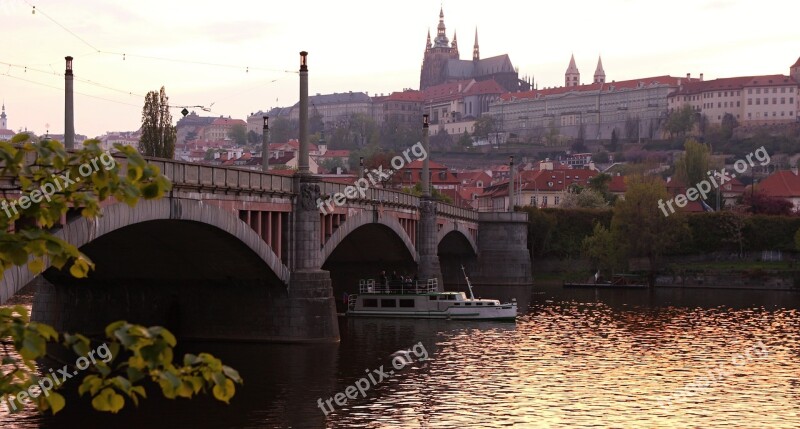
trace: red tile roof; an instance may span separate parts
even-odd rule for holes
[[[609,192],[620,193],[624,193],[627,191],[627,187],[626,180],[625,176],[612,176],[612,178],[608,185]]]
[[[688,95],[711,91],[734,90],[740,90],[746,87],[756,87],[785,85],[795,83],[789,76],[781,75],[763,75],[759,76],[748,76],[728,78],[723,78],[707,81],[684,83],[681,88],[669,95],[671,96],[680,95]]]
[[[408,91],[397,92],[399,91],[394,92],[387,96],[378,98],[379,102],[392,101],[423,102],[423,92],[416,90],[406,90]]]
[[[540,96],[545,96],[566,94],[572,92],[588,92],[595,91],[609,92],[613,91],[637,89],[640,85],[646,87],[654,85],[663,85],[678,86],[678,80],[685,82],[685,78],[678,78],[667,75],[662,76],[651,77],[624,81],[597,83],[583,85],[571,87],[563,87],[544,89],[538,89],[524,92],[506,93],[500,97],[505,101],[511,101],[519,99],[536,98]]]
[[[800,197],[800,176],[789,170],[780,170],[769,176],[757,184],[757,189],[770,197],[789,198],[795,198]]]
[[[789,67],[800,67],[800,57],[799,57],[796,63],[795,63],[791,66]]]
[[[246,127],[247,123],[243,120],[238,119],[222,118],[218,118],[213,121],[212,125],[245,125]]]

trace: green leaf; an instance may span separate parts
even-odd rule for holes
[[[226,378],[225,384],[221,386],[219,385],[215,385],[212,391],[215,398],[223,402],[229,403],[230,398],[234,397],[235,391],[235,387],[234,383],[230,380]]]
[[[63,396],[56,392],[50,392],[46,399],[54,415],[64,408],[66,404],[66,402]]]

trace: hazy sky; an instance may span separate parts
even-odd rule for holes
[[[367,91],[371,94],[417,87],[427,28],[435,35],[440,1],[407,0],[394,2],[357,0],[325,1],[237,1],[0,0],[2,34],[0,53],[0,99],[5,101],[10,127],[44,133],[47,123],[51,133],[63,133],[63,56],[74,55],[75,88],[76,132],[93,136],[114,130],[137,130],[145,92],[165,86],[172,105],[210,105],[211,114],[243,118],[257,110],[297,102],[299,50],[309,50],[310,93]],[[512,1],[450,0],[443,3],[449,39],[457,29],[462,59],[471,58],[474,30],[478,26],[482,58],[507,52],[522,74],[533,74],[540,87],[562,85],[570,54],[574,53],[584,83],[590,81],[600,53],[609,81],[668,74],[675,76],[704,73],[706,79],[755,74],[788,74],[788,68],[800,57],[800,27],[796,21],[800,8],[796,0],[702,0]],[[188,62],[226,64],[232,67],[219,67]],[[160,61],[145,56],[189,62]],[[179,109],[172,110],[174,120],[180,117]]]

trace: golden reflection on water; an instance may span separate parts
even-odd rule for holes
[[[380,386],[372,401],[344,409],[329,417],[330,427],[366,427],[383,428],[408,427],[453,428],[457,427],[582,428],[600,427],[639,428],[800,428],[800,359],[800,316],[797,310],[671,308],[614,310],[602,303],[555,305],[535,307],[514,326],[493,325],[479,329],[467,328],[441,333],[430,360]]]

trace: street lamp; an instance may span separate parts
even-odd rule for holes
[[[263,116],[262,142],[262,171],[267,172],[269,169],[269,126],[268,122],[269,118],[268,116]]]
[[[508,211],[513,213],[515,200],[514,191],[514,179],[515,181],[514,172],[514,157],[512,154],[509,158],[509,175],[510,173],[509,182],[509,204]]]
[[[359,158],[360,178],[365,178],[366,174],[366,170],[364,167],[364,158],[365,157],[361,156]]]

